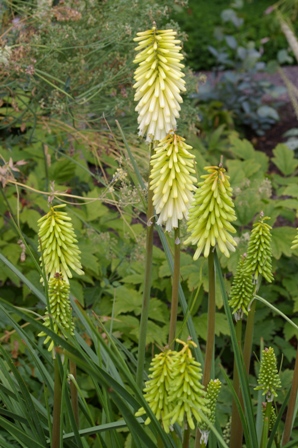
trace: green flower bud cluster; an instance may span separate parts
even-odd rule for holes
[[[170,431],[170,427],[176,422],[183,426],[185,417],[191,429],[195,428],[194,419],[201,423],[201,417],[200,412],[204,412],[209,415],[208,402],[205,391],[201,383],[202,374],[200,364],[194,360],[191,351],[191,346],[196,346],[191,340],[186,343],[182,341],[176,340],[184,345],[180,352],[168,350],[155,356],[151,363],[149,379],[145,384],[144,397],[157,418],[161,420],[166,433]],[[137,417],[145,414],[144,408],[140,408],[136,414]],[[149,424],[151,419],[147,418],[144,424]]]
[[[144,396],[157,419],[164,421],[165,416],[170,412],[171,406],[168,401],[168,398],[170,386],[173,375],[172,376],[173,357],[176,353],[170,349],[154,356],[149,369],[150,373],[149,378],[145,385],[144,392]],[[143,407],[137,411],[136,416],[140,416],[146,413]],[[151,420],[147,418],[144,424],[149,424]],[[169,432],[169,424],[165,425],[165,429]]]
[[[254,390],[262,390],[266,398],[267,402],[271,402],[277,395],[276,389],[281,388],[281,383],[280,378],[278,374],[276,357],[273,348],[269,347],[270,348],[266,348],[262,351],[262,355],[258,383],[259,385]]]
[[[269,431],[271,431],[275,423],[277,418],[275,408],[272,406],[271,405],[270,414],[269,427]],[[265,403],[267,402],[263,403],[262,414],[264,419],[266,414],[266,409],[267,403]]]
[[[179,136],[174,133],[170,133],[160,142],[151,158],[151,177],[150,189],[154,191],[153,198],[153,204],[159,217],[157,224],[165,224],[167,232],[178,227],[178,221],[187,217],[188,209],[192,200],[195,188],[194,184],[197,179],[192,175],[195,174],[194,161],[195,156],[188,151],[193,148],[185,143],[185,139]]]
[[[256,223],[254,223],[249,242],[248,246],[246,266],[246,272],[252,274],[256,282],[260,274],[269,282],[273,282],[272,265],[271,233],[272,227],[265,222],[263,222],[271,218],[267,217],[264,217],[262,212],[260,218]]]
[[[177,422],[182,427],[185,417],[190,428],[194,430],[195,426],[193,416],[199,424],[202,420],[200,413],[203,412],[208,415],[210,412],[207,406],[209,401],[206,397],[206,392],[201,382],[202,376],[201,365],[193,358],[190,346],[195,344],[190,340],[186,343],[177,339],[177,341],[184,345],[183,349],[175,356],[172,370],[173,374],[173,378],[171,382],[169,397],[169,401],[173,407],[172,411],[166,416],[166,420],[170,420],[170,424],[172,425]]]
[[[210,414],[208,418],[211,423],[214,424],[215,422],[215,418],[216,406],[218,398],[221,388],[221,384],[220,380],[216,379],[214,380],[210,380],[210,381],[207,386],[207,393],[206,397],[208,400],[207,406],[210,412]],[[200,425],[200,430],[209,430],[209,426],[206,422],[202,421]]]
[[[74,325],[72,319],[72,312],[69,299],[70,288],[68,283],[63,278],[62,274],[58,273],[48,281],[49,311],[47,307],[44,323],[44,326],[53,330],[56,334],[61,335],[74,334]],[[47,336],[44,342],[46,344],[50,342],[48,350],[51,351],[54,346],[54,342],[49,335],[48,337],[45,332],[41,332],[37,335],[41,337]]]
[[[158,30],[155,26],[150,30],[137,33],[137,37],[133,40],[139,43],[135,50],[139,52],[133,62],[139,65],[135,72],[134,78],[136,82],[133,87],[136,88],[135,99],[138,103],[136,110],[138,112],[139,134],[142,136],[146,134],[148,142],[161,140],[167,135],[169,131],[176,129],[176,118],[179,118],[180,104],[183,101],[180,93],[185,91],[185,82],[182,78],[185,76],[181,70],[185,66],[179,62],[184,58],[180,52],[181,48],[180,41],[175,38],[176,32],[171,29],[165,30]]]
[[[48,277],[54,277],[56,273],[61,273],[64,280],[68,283],[68,278],[72,278],[71,268],[79,275],[84,275],[80,260],[80,251],[77,244],[77,241],[71,221],[71,218],[67,216],[67,213],[58,210],[66,205],[64,204],[61,205],[53,206],[47,214],[38,220],[39,231],[38,235],[39,239],[39,245],[38,250],[42,252],[41,263],[44,267],[45,272]]]
[[[229,176],[225,174],[225,169],[220,166],[209,166],[204,168],[209,174],[201,176],[202,181],[199,184],[189,211],[188,226],[188,230],[191,234],[184,244],[197,244],[197,248],[194,257],[196,261],[203,251],[204,257],[208,257],[211,248],[217,245],[219,249],[225,256],[229,257],[231,252],[235,251],[236,242],[230,234],[236,232],[235,228],[230,223],[236,219],[232,198],[232,189],[229,182]]]
[[[229,304],[231,307],[235,317],[236,321],[242,319],[243,313],[248,314],[248,307],[251,300],[252,300],[255,286],[252,280],[251,273],[246,271],[246,253],[240,259],[237,267],[236,274],[233,280],[232,287],[230,293],[230,297]]]

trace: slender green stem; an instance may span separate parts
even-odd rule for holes
[[[137,384],[142,390],[143,384],[143,374],[145,358],[146,339],[149,310],[149,306],[151,287],[152,265],[153,243],[154,217],[154,211],[152,199],[153,199],[153,191],[149,189],[148,192],[147,221],[146,250],[145,273],[142,308],[138,349],[138,359],[136,379]],[[153,146],[151,143],[150,152],[150,159],[153,150]]]
[[[78,393],[76,385],[74,381],[70,381],[70,388],[71,402],[74,415],[75,423],[76,421],[77,428],[79,428],[79,416],[78,397]],[[69,360],[69,365],[70,373],[73,377],[76,382],[76,364],[73,360]]]
[[[185,430],[184,429],[183,441],[182,448],[189,448],[190,444],[189,445],[190,437],[190,429],[188,425],[187,426]]]
[[[283,435],[282,446],[284,446],[289,442],[292,429],[294,415],[297,397],[298,385],[298,345],[297,348],[296,357],[294,369],[294,374],[291,389],[288,406],[285,423],[284,431]]]
[[[214,253],[211,251],[208,258],[208,264],[209,286],[208,309],[207,339],[206,348],[204,371],[203,378],[203,384],[206,388],[211,378],[211,371],[213,359],[214,351],[215,329],[215,313],[216,309],[215,298],[215,281],[214,258]]]
[[[215,296],[215,278],[214,259],[214,255],[213,251],[211,251],[208,258],[208,266],[209,286],[208,309],[207,339],[205,359],[203,378],[203,384],[206,388],[210,380],[211,376],[211,372],[214,353],[215,327],[215,313],[216,309]],[[200,448],[200,440],[201,436],[199,428],[196,433],[195,448]]]
[[[52,448],[60,448],[60,430],[61,408],[61,381],[59,369],[59,361],[57,353],[54,362],[54,401],[53,416],[52,439]]]
[[[179,231],[179,227],[175,230],[175,234],[174,263],[174,267],[172,287],[171,313],[170,319],[169,338],[169,347],[173,346],[175,338],[178,307],[178,295],[180,275],[180,246]]]
[[[242,424],[238,410],[235,399],[233,400],[232,407],[232,414],[231,433],[231,437],[230,448],[238,448],[242,446],[242,442],[243,432]],[[236,364],[234,359],[233,378],[233,387],[238,397],[241,404],[242,404],[242,398],[240,390],[240,384],[239,375]],[[242,318],[236,322],[236,335],[239,351],[242,352]]]
[[[254,301],[251,306],[251,308],[248,315],[245,333],[245,337],[243,353],[244,361],[246,372],[248,375],[249,373],[250,366],[252,347],[253,336],[254,324],[254,320],[256,305],[256,301]]]
[[[266,405],[265,415],[264,418],[262,435],[261,439],[260,448],[267,448],[268,439],[269,427],[271,414],[272,402],[267,402]]]

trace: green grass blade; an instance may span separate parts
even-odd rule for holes
[[[36,439],[29,436],[23,431],[19,428],[13,423],[5,419],[0,416],[0,427],[4,428],[7,432],[11,434],[14,438],[17,441],[25,448],[45,448],[46,444],[40,444]]]
[[[10,268],[14,273],[32,292],[33,293],[45,304],[47,303],[46,298],[26,277],[7,259],[4,255],[0,253],[0,260],[2,260],[6,265],[6,266]]]
[[[122,419],[115,422],[107,423],[102,425],[98,425],[93,427],[87,428],[80,430],[79,431],[80,436],[86,436],[98,433],[117,429],[126,428],[127,424],[125,420]],[[74,433],[73,432],[69,433],[68,433],[63,436],[63,440],[66,440],[74,437]],[[139,417],[135,419],[138,424],[142,424],[143,423],[143,419]]]

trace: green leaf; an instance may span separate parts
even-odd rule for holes
[[[221,334],[225,335],[229,335],[230,334],[228,322],[226,317],[225,314],[220,313],[216,313],[215,318],[215,333],[218,337]],[[207,313],[203,313],[198,317],[194,317],[193,320],[195,327],[197,331],[198,335],[206,341],[207,337],[207,327],[208,315]]]
[[[295,177],[295,183],[293,184],[288,185],[283,191],[283,195],[286,196],[290,196],[298,198],[298,191],[297,184],[297,180]]]
[[[40,218],[41,217],[39,213],[35,210],[24,207],[21,212],[20,215],[20,219],[21,223],[27,223],[29,227],[35,231],[37,234],[38,230],[38,227],[37,222]]]
[[[232,135],[229,139],[232,146],[232,149],[233,153],[241,159],[245,159],[243,160],[254,158],[256,152],[253,147],[251,143],[247,140],[243,139],[240,139]]]
[[[272,228],[272,240],[271,244],[273,257],[279,259],[283,254],[290,257],[292,253],[291,247],[293,239],[296,235],[296,230],[291,227],[286,226],[282,227]]]
[[[108,208],[99,200],[98,200],[91,203],[87,203],[85,207],[86,207],[87,213],[87,218],[88,222],[91,221],[95,220],[107,214],[108,214]],[[100,194],[100,190],[96,188],[95,189],[89,192],[85,196],[85,197],[90,198],[98,198]]]
[[[289,149],[287,145],[283,144],[278,144],[276,148],[273,151],[274,157],[272,159],[273,162],[282,173],[287,176],[293,174],[296,169],[298,165],[298,163],[295,159],[293,151]]]
[[[122,313],[132,312],[136,315],[139,315],[141,311],[142,301],[142,297],[140,293],[132,289],[128,289],[126,286],[121,286],[115,289],[115,300],[114,309],[115,317]]]
[[[288,341],[291,339],[295,336],[296,338],[298,335],[297,329],[296,331],[295,328],[287,322],[284,326],[284,332],[285,340]],[[293,318],[291,319],[297,326],[298,324],[298,318]]]
[[[74,176],[76,168],[75,164],[70,161],[66,159],[60,159],[54,163],[49,169],[49,177],[51,180],[55,180],[56,182],[61,183],[71,180]]]

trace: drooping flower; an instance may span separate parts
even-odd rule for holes
[[[145,385],[144,392],[144,396],[156,418],[162,421],[166,432],[169,432],[169,423],[164,421],[164,417],[168,414],[171,408],[168,399],[168,394],[172,377],[173,355],[176,353],[170,350],[167,350],[155,356],[152,361],[149,370],[150,371],[149,378]],[[142,416],[147,411],[142,407],[136,412],[135,416]],[[151,420],[148,416],[144,424],[149,424]]]
[[[216,379],[210,381],[207,386],[207,393],[206,397],[208,401],[207,406],[211,414],[208,416],[210,423],[214,424],[216,415],[216,407],[218,398],[221,388],[221,384],[220,380]],[[204,442],[206,446],[208,441],[210,428],[206,421],[202,421],[199,426],[201,434],[201,443]]]
[[[138,33],[134,41],[139,42],[135,50],[139,52],[135,58],[134,62],[139,65],[135,72],[134,78],[136,82],[133,87],[136,88],[135,99],[138,103],[136,110],[138,113],[139,135],[143,136],[146,135],[148,142],[155,141],[159,141],[165,137],[169,131],[176,129],[176,120],[179,116],[180,104],[183,101],[180,93],[185,91],[185,81],[181,78],[185,77],[181,70],[185,66],[179,62],[184,58],[180,52],[181,49],[179,40],[175,39],[176,32],[171,29],[165,30],[158,30],[155,25],[152,29]]]
[[[241,319],[243,317],[243,313],[247,315],[248,313],[248,307],[251,300],[252,300],[255,286],[252,280],[251,273],[246,271],[245,267],[246,265],[246,253],[240,259],[237,267],[236,274],[234,278],[232,283],[232,287],[230,293],[229,305],[231,306],[236,321]]]
[[[63,278],[62,273],[56,273],[55,276],[50,279],[48,283],[49,309],[46,307],[46,314],[44,320],[44,326],[53,330],[58,335],[66,336],[70,334],[74,334],[74,325],[72,319],[72,312],[69,297],[70,289],[69,284]],[[45,332],[41,332],[37,335],[41,337],[47,336],[44,342],[44,344],[50,343],[48,350],[51,351],[54,346],[54,341]]]
[[[67,216],[67,213],[57,210],[58,209],[65,206],[65,204],[55,206],[51,207],[50,211],[43,217],[38,220],[39,231],[38,235],[39,239],[39,245],[38,249],[42,254],[40,260],[43,267],[48,278],[54,276],[57,272],[62,274],[63,279],[68,283],[68,278],[72,278],[71,268],[79,275],[84,275],[80,260],[80,251],[78,247],[75,233],[71,222],[71,218]]]
[[[264,217],[262,212],[258,221],[253,224],[253,227],[248,245],[247,258],[245,266],[246,272],[252,274],[256,282],[260,274],[269,282],[272,282],[274,278],[272,272],[272,260],[271,237],[271,231],[272,227],[265,222],[270,217]]]
[[[151,176],[150,189],[153,190],[153,204],[159,217],[157,224],[165,224],[167,232],[178,227],[178,221],[187,217],[188,209],[192,200],[195,188],[194,184],[196,181],[194,165],[194,155],[188,151],[193,148],[185,143],[185,139],[179,136],[174,133],[170,133],[163,139],[155,149],[153,156],[151,158]]]
[[[165,418],[164,421],[169,420],[171,425],[177,422],[181,427],[186,419],[191,430],[195,428],[194,418],[199,424],[202,420],[201,413],[210,414],[208,407],[208,400],[206,397],[206,392],[201,382],[202,376],[201,365],[193,358],[190,345],[197,346],[190,340],[186,343],[177,339],[177,342],[184,344],[183,349],[177,353],[173,360],[172,373],[173,377],[170,383],[169,395],[168,402],[172,405],[172,409]]]
[[[208,257],[211,248],[217,245],[219,249],[225,256],[229,257],[231,252],[235,251],[236,242],[230,234],[236,232],[235,228],[230,223],[236,219],[232,198],[232,189],[229,182],[229,177],[225,172],[226,170],[221,166],[209,166],[204,168],[209,174],[201,176],[202,182],[199,183],[189,211],[188,224],[188,230],[191,234],[184,244],[196,244],[197,248],[194,257],[195,261],[203,251],[204,257]]]
[[[272,347],[268,347],[270,348],[266,348],[262,351],[262,355],[258,380],[258,385],[254,390],[262,390],[266,398],[267,402],[271,402],[277,395],[276,389],[281,388],[281,381],[278,373],[276,356]]]

